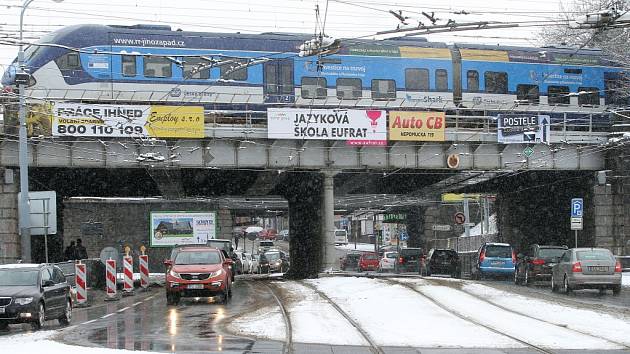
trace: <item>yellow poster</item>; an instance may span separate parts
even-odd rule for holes
[[[389,114],[389,140],[406,141],[445,141],[445,116],[444,112],[425,112],[403,111],[391,111]]]
[[[202,106],[151,106],[147,121],[146,128],[149,136],[167,138],[175,137],[180,138],[204,138],[204,112]]]

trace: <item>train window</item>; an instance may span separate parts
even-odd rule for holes
[[[396,99],[396,85],[394,80],[387,80],[373,79],[371,88],[372,92],[372,99]]]
[[[293,65],[279,65],[280,73],[279,82],[281,86],[280,91],[281,94],[294,94],[293,89],[294,91],[293,80]]]
[[[517,100],[522,101],[526,101],[530,103],[539,103],[540,92],[539,91],[539,85],[518,84],[517,87]]]
[[[548,86],[548,104],[569,104],[570,100],[569,96],[570,90],[568,86]]]
[[[269,94],[278,94],[278,86],[276,81],[277,75],[277,65],[266,65],[264,70],[265,80],[265,92]]]
[[[167,78],[172,76],[172,67],[171,62],[168,58],[162,57],[151,57],[147,56],[143,58],[143,68],[144,76],[146,77]]]
[[[208,61],[197,58],[185,58],[183,66],[183,79],[209,79],[210,75],[210,70]]]
[[[303,77],[301,83],[301,97],[307,99],[314,99],[325,98],[327,95],[327,79],[320,77]]]
[[[578,105],[600,105],[599,89],[595,87],[578,87]]]
[[[356,99],[362,97],[362,83],[361,79],[355,78],[340,78],[336,80],[337,96],[338,99]]]
[[[582,69],[577,69],[567,68],[563,70],[565,71],[564,72],[568,74],[582,74]]]
[[[123,55],[121,59],[122,61],[122,75],[125,76],[136,76],[137,71],[136,66],[136,57],[134,56],[127,55]]]
[[[479,90],[479,76],[478,71],[474,70],[468,70],[467,73],[467,91],[470,92],[478,92]]]
[[[405,70],[405,89],[408,91],[429,91],[429,69],[409,68]]]
[[[436,90],[439,91],[448,91],[448,74],[446,70],[444,69],[436,69],[435,74],[435,78]]]
[[[71,52],[64,55],[56,59],[55,61],[58,66],[60,70],[64,70],[75,69],[80,67],[80,58],[78,53]]]
[[[508,74],[505,72],[491,72],[489,71],[484,73],[485,87],[485,92],[489,93],[502,94],[506,94],[508,91]]]
[[[228,80],[242,81],[246,81],[248,77],[247,66],[243,66],[250,61],[246,59],[228,58],[224,58],[223,62],[224,64],[220,66],[220,75],[221,79]]]

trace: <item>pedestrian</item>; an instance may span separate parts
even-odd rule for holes
[[[238,249],[239,241],[239,240],[241,236],[241,234],[239,233],[235,233],[234,236],[235,248]]]
[[[76,258],[76,250],[75,241],[71,241],[69,246],[67,246],[64,252],[64,258],[66,261],[71,260],[75,260]]]
[[[82,241],[79,237],[76,242],[76,259],[82,260],[83,259],[87,259],[88,257],[86,248],[82,245]]]

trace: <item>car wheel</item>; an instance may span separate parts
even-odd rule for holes
[[[67,299],[66,303],[66,307],[64,313],[58,320],[61,325],[69,325],[71,321],[72,317],[72,307],[71,300]]]
[[[38,308],[37,316],[36,316],[35,320],[31,324],[33,328],[33,329],[38,330],[42,328],[44,324],[45,320],[45,311],[44,304],[40,302]]]
[[[569,294],[572,290],[568,281],[568,278],[565,274],[563,284],[563,289],[565,294]]]
[[[613,295],[619,295],[621,291],[621,285],[615,285],[612,287]]]
[[[526,269],[524,279],[524,285],[528,286],[531,285],[531,280],[529,276],[529,271],[530,270]]]
[[[552,292],[557,292],[558,290],[558,286],[555,280],[555,278],[552,273],[551,282],[551,288]]]

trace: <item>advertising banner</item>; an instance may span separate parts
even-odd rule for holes
[[[550,117],[546,115],[507,114],[499,114],[498,119],[497,139],[499,143],[509,144],[512,143],[549,143],[550,135]]]
[[[150,212],[150,243],[151,247],[169,247],[177,245],[206,244],[207,240],[216,238],[216,214],[213,212],[191,212],[170,211]]]
[[[268,138],[273,139],[325,140],[339,140],[346,141],[352,145],[386,145],[387,136],[386,115],[385,110],[351,110],[317,109],[269,108],[268,113]]]
[[[402,111],[391,111],[389,114],[389,140],[404,141],[445,141],[445,112],[424,112]]]
[[[52,109],[52,136],[113,137],[144,137],[167,138],[204,138],[204,114],[202,106],[171,106],[137,105],[87,104],[58,102]]]

